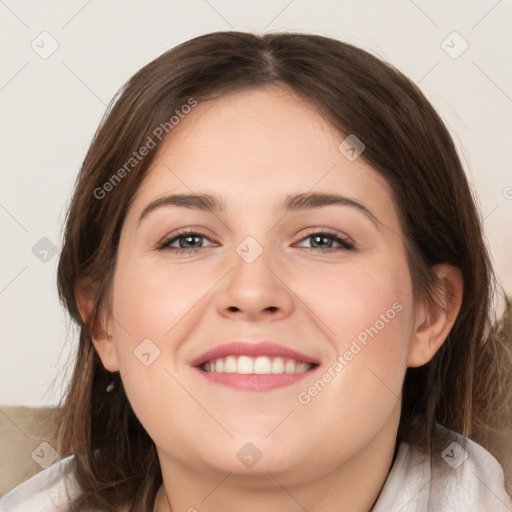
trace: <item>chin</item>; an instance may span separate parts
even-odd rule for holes
[[[250,475],[255,476],[259,475],[265,478],[268,485],[268,473],[275,474],[291,472],[304,464],[305,455],[302,448],[305,443],[293,442],[288,436],[288,443],[284,444],[280,438],[273,439],[246,435],[218,444],[215,450],[208,449],[206,464],[218,471],[244,476]]]

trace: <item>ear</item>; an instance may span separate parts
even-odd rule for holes
[[[91,325],[90,328],[91,337],[96,350],[105,368],[109,371],[114,372],[119,370],[119,366],[115,349],[115,343],[112,336],[108,334],[110,322],[104,321],[104,314],[100,321],[100,325]],[[81,279],[74,286],[75,297],[82,320],[86,326],[89,326],[94,312],[94,305],[95,287],[87,280]]]
[[[441,305],[431,301],[427,305],[423,304],[418,307],[416,313],[415,325],[408,355],[408,366],[413,367],[421,366],[429,362],[446,339],[455,322],[461,306],[463,293],[463,281],[461,269],[448,264],[444,263],[435,266],[434,270],[437,276],[439,289],[438,297]]]

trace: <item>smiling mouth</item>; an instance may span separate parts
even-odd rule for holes
[[[198,356],[189,363],[202,377],[212,384],[228,387],[236,391],[266,392],[295,385],[312,374],[320,365],[320,361],[309,355],[304,354],[284,345],[268,341],[249,342],[245,341],[231,341],[217,346]]]
[[[314,368],[319,365],[312,363],[307,363],[288,358],[264,356],[252,357],[245,355],[231,355],[208,361],[198,367],[205,372],[212,373],[226,373],[246,375],[294,374],[302,374]]]

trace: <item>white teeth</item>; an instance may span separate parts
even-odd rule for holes
[[[248,356],[241,356],[238,358],[237,367],[237,372],[235,373],[244,374],[252,374],[254,369],[254,363],[252,358]]]
[[[271,369],[272,373],[278,374],[283,373],[284,373],[284,362],[282,358],[278,357],[273,359]]]
[[[301,362],[302,363],[298,363],[296,367],[296,373],[302,373],[306,371],[312,366],[307,363]]]
[[[254,373],[257,374],[270,374],[271,372],[271,359],[265,356],[260,356],[255,359],[254,364]]]
[[[224,372],[227,373],[236,373],[237,371],[237,360],[234,356],[229,356],[225,358],[224,365]],[[208,370],[206,369],[206,371],[210,371]]]
[[[223,373],[254,374],[294,374],[303,373],[309,370],[313,365],[308,363],[300,362],[295,360],[278,357],[259,356],[255,358],[249,356],[243,355],[241,356],[229,356],[210,361],[203,364],[203,368],[206,372]]]
[[[291,360],[287,360],[289,361],[286,361],[284,369],[285,373],[295,373],[296,365],[295,361]]]

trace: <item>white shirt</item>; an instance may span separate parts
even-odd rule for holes
[[[429,457],[404,442],[400,443],[397,456],[372,512],[512,512],[512,500],[505,490],[503,470],[497,460],[484,448],[472,441],[458,437],[461,443],[453,443],[443,453],[445,457],[434,463],[431,470]],[[0,512],[66,512],[69,501],[80,489],[71,476],[70,465],[74,456],[71,455],[49,467],[13,489],[0,499]],[[466,441],[465,450],[460,446]],[[98,510],[89,512],[104,512]]]

